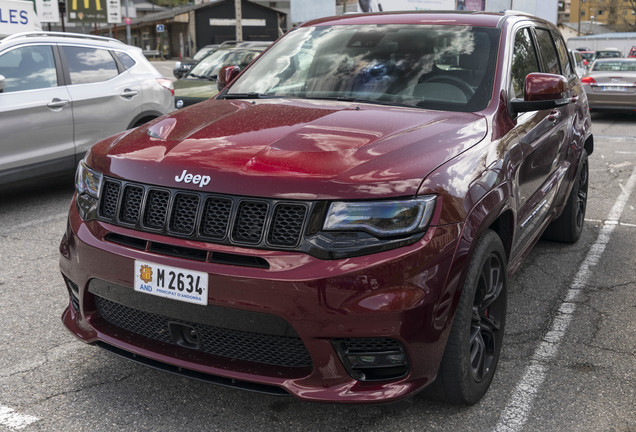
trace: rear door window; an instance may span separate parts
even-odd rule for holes
[[[515,42],[513,52],[513,56],[511,76],[511,93],[517,98],[523,99],[524,95],[524,86],[526,76],[530,73],[540,71],[538,64],[536,52],[529,32],[529,28],[525,28],[518,31],[515,36]]]
[[[546,29],[536,28],[535,30],[540,51],[544,70],[545,72],[555,74],[562,74],[559,64],[558,55],[550,32]]]
[[[569,60],[568,51],[566,45],[560,37],[556,37],[555,40],[561,66],[564,75],[568,77],[574,76],[576,74]]]
[[[64,46],[63,48],[67,61],[70,76],[71,84],[81,84],[101,82],[106,81],[118,75],[119,72],[114,59],[109,50],[86,47]]]

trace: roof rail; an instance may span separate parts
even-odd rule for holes
[[[7,41],[24,37],[39,37],[43,36],[56,37],[67,37],[87,39],[94,40],[98,40],[104,42],[114,42],[123,44],[123,42],[113,38],[108,37],[85,34],[76,33],[58,32],[34,31],[28,32],[22,32],[13,34],[3,39],[3,41]]]

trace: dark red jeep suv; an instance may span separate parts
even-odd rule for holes
[[[460,13],[395,13],[341,16],[308,22],[285,35],[247,68],[225,67],[219,79],[228,84],[218,96],[97,143],[78,166],[75,193],[61,247],[60,266],[70,297],[62,318],[66,327],[81,340],[155,367],[214,382],[277,394],[288,393],[306,400],[344,402],[379,402],[406,397],[434,382],[442,398],[455,403],[476,403],[489,387],[500,355],[505,322],[508,279],[540,237],[575,243],[583,228],[588,182],[588,158],[594,148],[587,102],[561,36],[551,23],[520,14]]]

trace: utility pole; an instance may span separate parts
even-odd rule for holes
[[[128,45],[131,45],[131,40],[132,40],[131,36],[131,32],[130,23],[131,19],[129,13],[129,0],[125,0],[125,12],[126,18],[125,16],[126,32],[126,40]]]
[[[236,40],[239,41],[239,42],[243,40],[242,21],[242,8],[241,1],[243,0],[235,0],[235,7],[236,29]]]

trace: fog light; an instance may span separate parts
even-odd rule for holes
[[[81,194],[83,195],[78,195],[76,201],[78,212],[83,220],[89,221],[97,218],[97,212],[98,200],[95,198],[86,194]]]
[[[406,375],[409,369],[407,355],[401,343],[396,340],[388,338],[349,338],[332,340],[333,345],[346,369],[353,378],[360,381],[367,381],[384,380],[400,378]]]

